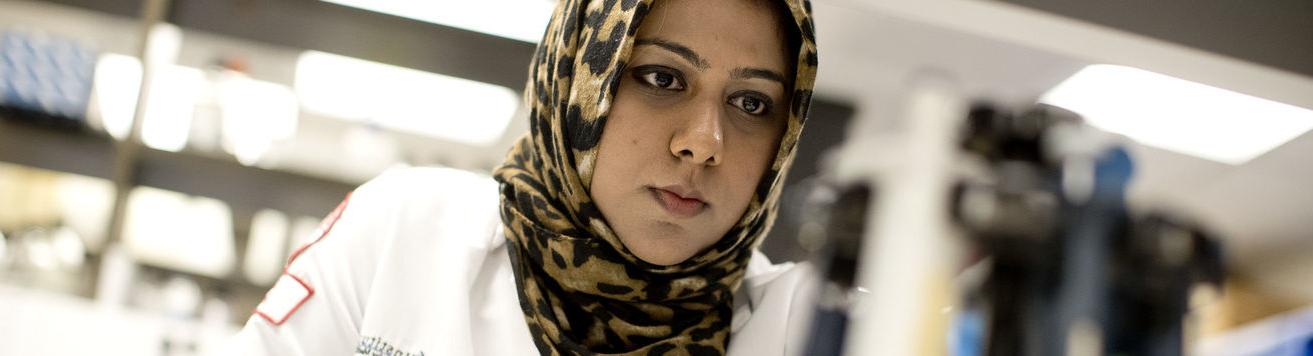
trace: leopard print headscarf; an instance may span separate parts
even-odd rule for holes
[[[810,102],[817,64],[810,5],[807,0],[784,0],[796,26],[798,52],[788,123],[772,165],[765,172],[743,217],[717,243],[680,264],[663,266],[647,263],[630,252],[609,227],[589,193],[597,151],[608,112],[624,71],[639,25],[654,0],[561,0],[537,49],[524,99],[531,108],[531,132],[519,140],[493,175],[500,184],[501,213],[523,313],[537,348],[545,355],[623,354],[628,355],[724,355],[729,339],[733,294],[743,278],[750,256],[772,225],[785,173],[791,163]]]

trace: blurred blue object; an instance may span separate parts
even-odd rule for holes
[[[91,93],[97,56],[95,51],[73,40],[32,32],[7,31],[0,33],[0,108],[25,113],[19,117],[32,120],[51,120],[56,124],[66,124],[79,126],[84,122]]]
[[[1257,356],[1313,356],[1313,335],[1307,335],[1307,336],[1274,346],[1264,352],[1254,355]]]
[[[968,307],[962,309],[958,314],[954,316],[952,322],[951,335],[949,339],[949,355],[956,356],[978,356],[984,353],[986,327],[984,317],[981,310],[975,307]]]
[[[1313,356],[1313,306],[1300,309],[1246,324],[1200,341],[1195,354],[1199,356]]]
[[[1134,175],[1135,167],[1134,162],[1128,151],[1123,146],[1116,146],[1108,149],[1097,159],[1095,170],[1097,191],[1113,194],[1115,198],[1121,201],[1125,198],[1127,188]]]

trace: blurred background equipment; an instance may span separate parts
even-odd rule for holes
[[[821,290],[822,314],[837,295],[848,316],[839,329],[830,314],[817,317],[819,338],[833,341],[835,329],[846,335],[843,354],[976,354],[997,337],[987,325],[1000,316],[973,311],[969,292],[991,277],[989,264],[974,264],[987,254],[1042,256],[1053,268],[1014,275],[1046,276],[1047,303],[999,302],[1021,310],[1044,310],[1044,332],[1062,334],[1061,340],[1021,345],[1010,351],[1046,354],[1098,354],[1104,352],[1210,354],[1226,343],[1245,343],[1243,354],[1303,354],[1289,345],[1307,341],[1308,327],[1238,341],[1228,331],[1268,317],[1294,329],[1290,313],[1311,302],[1299,277],[1309,274],[1307,259],[1281,250],[1310,247],[1309,200],[1294,179],[1308,179],[1313,99],[1309,67],[1279,60],[1277,51],[1246,54],[1161,29],[1192,27],[1172,14],[1239,21],[1219,3],[1143,8],[1127,5],[1069,5],[1103,13],[1057,12],[1067,17],[997,2],[969,1],[840,1],[825,19],[832,27],[861,30],[819,36],[828,56],[818,86],[850,95],[858,110],[841,147],[827,157],[828,182],[844,190],[862,184],[878,193],[868,209],[858,266],[853,272],[823,268],[832,287]],[[1062,172],[1058,181],[1029,164],[986,165],[954,152],[970,99],[983,99],[1004,108],[1033,106],[1038,101],[1074,111],[1090,126],[1047,133],[1068,144],[1032,150],[1032,162],[1070,162],[1048,170]],[[1004,202],[979,196],[961,203],[1001,220],[977,228],[1010,229],[1038,236],[1058,228],[1106,218],[1104,226],[1137,226],[1117,233],[1091,231],[1074,235],[1126,236],[1099,252],[1066,244],[1023,241],[987,250],[964,243],[991,231],[974,231],[951,220],[948,193],[954,176],[988,177],[993,187],[1039,187]],[[1115,211],[1090,215],[1069,207],[1106,189],[1094,177],[1108,138],[1121,147],[1136,167],[1136,176],[1108,194],[1127,217],[1117,224]],[[1199,30],[1227,38],[1268,31],[1285,25],[1248,23],[1242,28]],[[841,260],[827,244],[853,246],[840,235],[819,248],[821,261]],[[1034,122],[1017,121],[1015,130],[1037,138],[1043,132]],[[803,211],[793,220],[806,221],[848,213]],[[1071,19],[1118,22],[1118,16],[1128,18],[1113,29]],[[834,294],[832,290],[855,272],[855,284]],[[1018,337],[1032,342],[1046,334],[1029,329]],[[799,233],[802,247],[817,244],[806,229]],[[1283,43],[1277,32],[1254,46]],[[986,145],[1003,152],[1017,151],[1014,144]],[[1218,283],[1220,287],[1191,288],[1196,281]],[[1095,323],[1081,323],[1079,315],[1095,316]],[[1275,15],[1293,21],[1307,15]],[[1094,295],[1075,297],[1091,287]],[[1219,52],[1247,60],[1217,56]]]
[[[964,291],[964,314],[981,314],[983,338],[963,353],[997,355],[1095,355],[1099,354],[1184,355],[1184,323],[1195,288],[1218,288],[1224,276],[1220,242],[1194,227],[1152,212],[1128,213],[1124,197],[1134,169],[1130,158],[1122,148],[1085,124],[1083,119],[1072,112],[1042,104],[1017,115],[987,104],[972,108],[962,142],[967,154],[986,163],[989,174],[959,183],[951,205],[957,222],[965,227],[968,244],[977,248],[985,259],[975,262],[988,275]]]
[[[529,62],[554,0],[423,1],[285,0],[0,0],[0,321],[0,355],[189,355],[210,352],[243,323],[276,277],[288,254],[353,187],[391,167],[437,165],[486,173],[503,160],[507,147],[528,128],[520,98]],[[1227,275],[1218,293],[1192,292],[1183,337],[1186,353],[1209,355],[1298,355],[1310,347],[1313,261],[1313,197],[1303,189],[1313,178],[1313,94],[1313,6],[1306,2],[1161,1],[1156,3],[951,0],[815,0],[821,67],[812,109],[785,192],[782,214],[761,249],[776,262],[817,257],[828,277],[818,325],[834,336],[868,327],[857,314],[878,310],[898,311],[876,328],[899,328],[864,341],[909,354],[961,354],[988,339],[987,317],[968,290],[986,291],[988,263],[959,271],[959,262],[1016,252],[1007,247],[972,249],[965,243],[986,235],[952,219],[954,177],[982,177],[986,193],[1042,164],[1000,165],[964,162],[950,121],[906,122],[909,117],[963,121],[970,99],[987,100],[1001,109],[1030,107],[1038,101],[1077,112],[1090,127],[1132,139],[1118,142],[1135,163],[1135,176],[1124,189],[1128,225],[1143,226],[1134,236],[1167,236],[1179,226],[1208,228],[1226,248]],[[1178,273],[1151,256],[1180,239],[1135,239],[1161,242],[1107,250],[1155,281]],[[868,229],[930,238],[862,240]],[[1027,221],[997,221],[1007,228],[1044,229]],[[878,255],[884,267],[870,272],[857,267]],[[978,193],[958,207],[988,206]],[[872,184],[873,169],[896,173]],[[1179,288],[1165,288],[1154,293],[1179,299]],[[822,341],[813,346],[839,352],[842,345]],[[1059,215],[1038,197],[1037,212]],[[1171,212],[1174,216],[1149,220],[1147,211]],[[1027,186],[1055,194],[1052,186]]]
[[[807,226],[800,236],[815,253],[813,258],[823,281],[805,355],[863,354],[895,347],[905,353],[948,353],[958,355],[1185,355],[1187,331],[1200,325],[1187,323],[1193,300],[1219,288],[1224,276],[1220,242],[1193,225],[1152,211],[1131,213],[1126,204],[1126,189],[1133,176],[1133,164],[1118,138],[1088,126],[1078,114],[1042,103],[1017,115],[991,104],[977,104],[957,118],[942,116],[952,93],[940,84],[925,85],[911,96],[906,137],[882,137],[882,141],[852,140],[834,155],[824,183],[812,186],[810,220],[826,226]],[[936,153],[956,165],[913,163],[900,156],[859,155],[869,149],[900,146],[911,152]],[[919,249],[924,251],[891,264],[886,261]],[[954,278],[941,271],[946,268],[957,272]],[[950,166],[975,168],[945,171]],[[895,334],[880,341],[879,334]],[[936,285],[952,279],[951,286]]]

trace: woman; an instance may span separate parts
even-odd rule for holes
[[[237,353],[291,355],[381,354],[413,355],[571,355],[604,354],[657,355],[782,354],[796,351],[805,340],[805,269],[790,264],[772,265],[755,249],[772,223],[785,172],[790,164],[807,110],[816,69],[816,55],[807,1],[561,0],[536,54],[526,95],[531,107],[531,133],[520,140],[494,174],[496,182],[445,169],[414,169],[387,173],[361,187],[325,221],[320,238],[292,254],[285,272],[238,336]]]

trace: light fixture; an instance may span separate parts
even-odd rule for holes
[[[323,0],[332,3],[427,22],[533,43],[537,43],[541,37],[555,5],[555,1],[543,0],[481,0],[477,1],[459,0]]]
[[[93,105],[98,110],[93,110],[89,116],[97,117],[101,128],[117,139],[124,140],[128,135],[137,102],[142,74],[141,63],[137,58],[119,54],[107,53],[101,55],[97,62],[93,82],[94,100]]]
[[[157,75],[152,78],[152,88],[149,93],[141,129],[141,141],[147,146],[155,149],[173,152],[179,152],[186,146],[195,111],[196,102],[206,83],[204,72],[199,69],[175,65],[160,66]]]
[[[203,74],[200,70],[175,65],[183,36],[179,27],[163,23],[152,26],[146,50],[147,61],[156,74],[152,80],[152,91],[146,101],[141,131],[143,143],[151,148],[175,152],[181,150],[186,144],[196,97],[203,83]],[[143,76],[143,63],[136,57],[110,53],[105,53],[97,60],[93,85],[101,126],[112,136],[121,140],[126,138],[131,128]]]
[[[223,147],[243,164],[253,165],[276,141],[293,137],[297,128],[299,109],[296,95],[285,85],[252,79],[240,74],[222,72],[218,82],[211,83],[201,69],[170,64],[158,66],[142,123],[141,140],[146,146],[165,151],[178,152],[187,146],[197,104],[209,89],[213,87],[222,117]],[[135,57],[109,53],[101,56],[97,64],[94,87],[96,111],[101,126],[115,138],[125,139],[130,128],[142,75],[141,62]]]
[[[197,99],[205,85],[204,73],[200,69],[169,64],[158,66],[157,73],[152,79],[152,88],[141,127],[141,142],[151,148],[174,152],[182,150],[186,145]],[[96,113],[100,120],[100,126],[114,137],[123,140],[128,136],[138,98],[142,76],[142,64],[136,57],[110,53],[106,53],[99,58],[96,67],[94,88]]]
[[[136,187],[130,191],[123,230],[123,239],[130,254],[137,259],[147,263],[216,278],[225,278],[234,268],[236,256],[233,241],[232,213],[228,205],[216,199],[188,196],[180,193],[147,187]]]
[[[347,120],[374,124],[391,129],[484,147],[499,139],[519,105],[520,98],[516,92],[506,87],[320,52],[306,51],[299,57],[296,70],[294,88],[301,101],[302,107],[306,111]]]
[[[252,165],[259,161],[275,142],[293,137],[296,131],[299,119],[299,110],[297,97],[289,87],[280,84],[252,79],[242,74],[229,72],[223,72],[217,84],[217,98],[222,117],[223,147],[226,151],[233,154],[241,164]]]
[[[1313,128],[1313,110],[1251,96],[1140,69],[1114,65],[1092,65],[1084,68],[1042,96],[1041,102],[1065,108],[1083,116],[1091,125],[1107,131],[1124,135],[1146,145],[1234,165],[1242,164],[1273,149]]]

